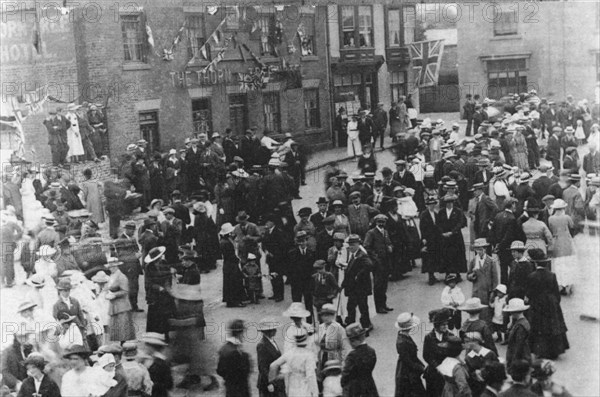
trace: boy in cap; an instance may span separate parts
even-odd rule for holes
[[[323,305],[327,303],[332,303],[340,289],[334,275],[326,270],[326,260],[318,260],[312,265],[315,272],[312,276],[313,287],[312,289],[313,303],[318,312],[320,312]]]
[[[507,320],[505,321],[506,317],[503,312],[503,310],[507,303],[507,287],[503,284],[499,284],[491,294],[489,307],[492,309],[492,319],[491,323],[492,333],[497,335],[496,340],[505,345],[506,335],[505,336]]]
[[[258,296],[260,294],[262,283],[262,276],[261,272],[260,267],[257,263],[257,258],[253,253],[249,253],[248,255],[246,264],[242,267],[242,273],[244,274],[247,293],[252,303],[257,304],[259,303]]]

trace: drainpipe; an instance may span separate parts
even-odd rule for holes
[[[333,80],[331,70],[330,40],[329,26],[328,9],[326,4],[325,7],[325,12],[326,48],[326,72],[328,83],[329,106],[330,108],[329,127],[332,140],[334,147],[336,143],[338,143],[336,138],[334,134],[334,127],[335,107],[333,90],[334,90]]]
[[[567,93],[566,80],[567,73],[565,53],[566,42],[565,35],[565,2],[561,2],[561,19],[562,53],[562,73],[563,93],[563,97],[566,97]]]

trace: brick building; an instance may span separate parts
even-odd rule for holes
[[[520,93],[533,88],[542,97],[552,98],[560,102],[570,93],[578,100],[585,98],[593,102],[595,96],[595,87],[600,80],[599,21],[600,8],[597,2],[550,2],[494,3],[495,7],[480,5],[475,10],[473,19],[465,15],[457,21],[459,78],[461,89],[461,107],[466,93],[479,94],[483,97],[498,98],[509,93]]]

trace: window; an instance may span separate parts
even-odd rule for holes
[[[273,13],[268,15],[261,15],[258,20],[258,26],[260,30],[261,55],[267,55],[276,56],[275,49],[273,45],[273,35],[275,27],[275,18]]]
[[[518,17],[515,10],[506,9],[502,9],[499,17],[495,18],[494,23],[494,35],[497,36],[515,35],[518,33],[517,28]]]
[[[301,55],[303,56],[316,55],[316,46],[314,45],[315,41],[315,21],[314,16],[306,16],[302,18],[302,26],[305,28],[301,30],[300,38],[301,42]]]
[[[373,37],[372,14],[372,10],[370,6],[358,6],[359,24],[359,43],[360,47],[373,47]]]
[[[320,128],[319,96],[319,92],[318,89],[308,89],[304,91],[304,102],[305,124],[306,128]]]
[[[391,100],[397,102],[400,96],[405,96],[407,92],[406,76],[406,72],[390,72],[390,80]]]
[[[139,113],[139,119],[141,138],[145,139],[148,143],[148,152],[152,153],[160,150],[160,136],[159,132],[158,111],[146,111]]]
[[[510,93],[527,92],[527,58],[519,58],[517,59],[509,59],[493,60],[487,61],[488,83],[488,96],[492,98],[500,98]]]
[[[353,6],[343,6],[341,14],[342,16],[342,26],[343,44],[344,48],[352,47],[356,47],[355,40],[355,10]]]
[[[265,130],[272,132],[278,133],[281,131],[280,118],[280,101],[278,92],[265,92],[263,96],[264,122]]]
[[[400,24],[401,18],[399,9],[388,10],[388,47],[401,47],[401,39]]]
[[[240,19],[239,11],[235,8],[237,7],[226,7],[226,24],[227,30],[235,31],[239,30],[239,17]]]
[[[248,128],[247,98],[245,94],[235,94],[233,95],[229,95],[229,102],[230,124],[234,134],[243,135]]]
[[[210,45],[207,44],[205,53],[200,54],[199,51],[205,43],[203,15],[186,15],[186,22],[188,34],[188,59],[194,58],[211,61],[211,56]]]
[[[212,120],[210,98],[204,98],[192,100],[192,118],[194,130],[195,133],[203,132],[209,134],[212,130]]]
[[[146,44],[147,40],[146,35],[145,28],[142,23],[142,14],[136,15],[120,15],[124,50],[124,58],[126,62],[146,62]]]
[[[403,45],[409,44],[415,42],[416,17],[416,10],[414,6],[403,6],[402,10],[403,14]]]

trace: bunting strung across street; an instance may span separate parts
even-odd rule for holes
[[[168,61],[172,61],[174,58],[174,54],[173,54],[177,46],[186,27],[186,26],[185,22],[184,24],[178,31],[169,49],[165,48],[162,55],[163,60]]]
[[[193,64],[196,59],[198,54],[205,60],[209,60],[209,49],[211,45],[211,39],[215,46],[215,47],[219,46],[221,42],[221,38],[223,37],[223,26],[226,21],[225,17],[219,24],[213,33],[209,37],[209,39],[204,43],[200,49],[194,53],[192,57],[188,63],[188,65]]]
[[[440,40],[416,42],[409,44],[409,49],[414,69],[416,73],[415,80],[415,85],[418,87],[423,87],[434,86],[438,84],[439,71],[443,54],[444,44],[444,39]]]
[[[224,39],[223,46],[222,48],[218,53],[203,70],[203,73],[210,69],[210,70],[214,70],[219,62],[224,59],[224,55],[229,45],[232,41],[234,35],[233,34]]]

